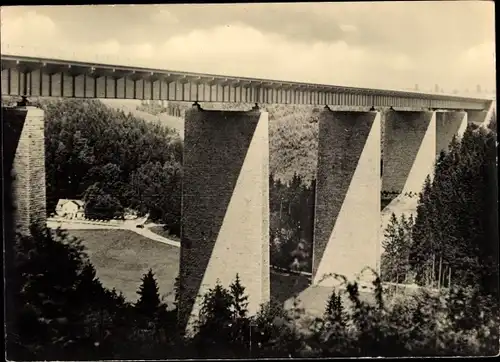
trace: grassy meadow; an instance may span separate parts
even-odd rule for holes
[[[114,288],[123,294],[128,301],[135,302],[138,297],[136,293],[140,285],[142,276],[151,268],[155,274],[158,284],[160,294],[170,306],[174,299],[173,290],[175,279],[178,274],[180,249],[176,247],[154,241],[127,230],[69,230],[68,234],[81,240],[97,272],[98,277],[105,287]]]

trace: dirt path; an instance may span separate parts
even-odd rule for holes
[[[81,222],[69,220],[47,220],[47,227],[51,229],[55,229],[59,227],[62,229],[105,229],[128,230],[152,240],[173,246],[180,247],[180,242],[163,237],[151,231],[148,227],[156,226],[155,224],[147,225],[143,228],[138,228],[137,226],[141,222],[137,223],[129,222],[115,225],[111,224],[107,225],[90,223],[91,222]]]

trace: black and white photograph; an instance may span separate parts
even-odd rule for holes
[[[500,355],[500,322],[495,30],[495,2],[494,1],[407,1],[212,3],[73,5],[6,5],[0,7],[2,200],[5,358],[9,361],[201,360],[493,356]]]

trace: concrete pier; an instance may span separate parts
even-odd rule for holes
[[[436,114],[436,157],[438,157],[441,151],[447,151],[451,142],[452,142],[453,137],[461,138],[466,130],[468,123],[468,115],[466,112],[438,111]]]
[[[248,309],[250,314],[256,313],[262,303],[270,300],[269,260],[269,166],[268,113],[257,110],[246,112],[224,111],[207,111],[194,107],[186,115],[184,157],[184,173],[182,199],[182,212],[179,321],[186,332],[191,333],[199,314],[201,297],[218,282],[226,288],[232,283],[238,273],[248,296]]]
[[[390,111],[385,114],[382,191],[389,192],[395,195],[407,192],[420,192],[426,178],[432,171],[436,154],[435,137],[436,133],[435,112],[399,111]]]
[[[366,267],[376,268],[378,257],[380,214],[380,141],[381,116],[379,112],[336,111],[324,110],[320,116],[319,125],[318,163],[317,174],[315,223],[313,262],[313,283],[327,286],[337,284],[334,278],[323,279],[326,274],[335,273],[346,276],[351,281]]]
[[[3,163],[5,179],[11,191],[12,202],[5,209],[6,216],[11,215],[16,224],[12,226],[18,232],[27,233],[31,224],[35,222],[45,225],[46,221],[45,157],[44,110],[33,107],[2,108],[3,136]]]

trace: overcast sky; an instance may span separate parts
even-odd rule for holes
[[[483,89],[495,89],[494,3],[489,1],[447,2],[290,3],[286,4],[188,5],[53,6],[1,7],[1,34],[2,52],[162,68],[166,69],[333,84],[387,88],[412,88],[418,83],[421,90],[428,91],[438,83],[445,91],[475,89],[479,83]]]

